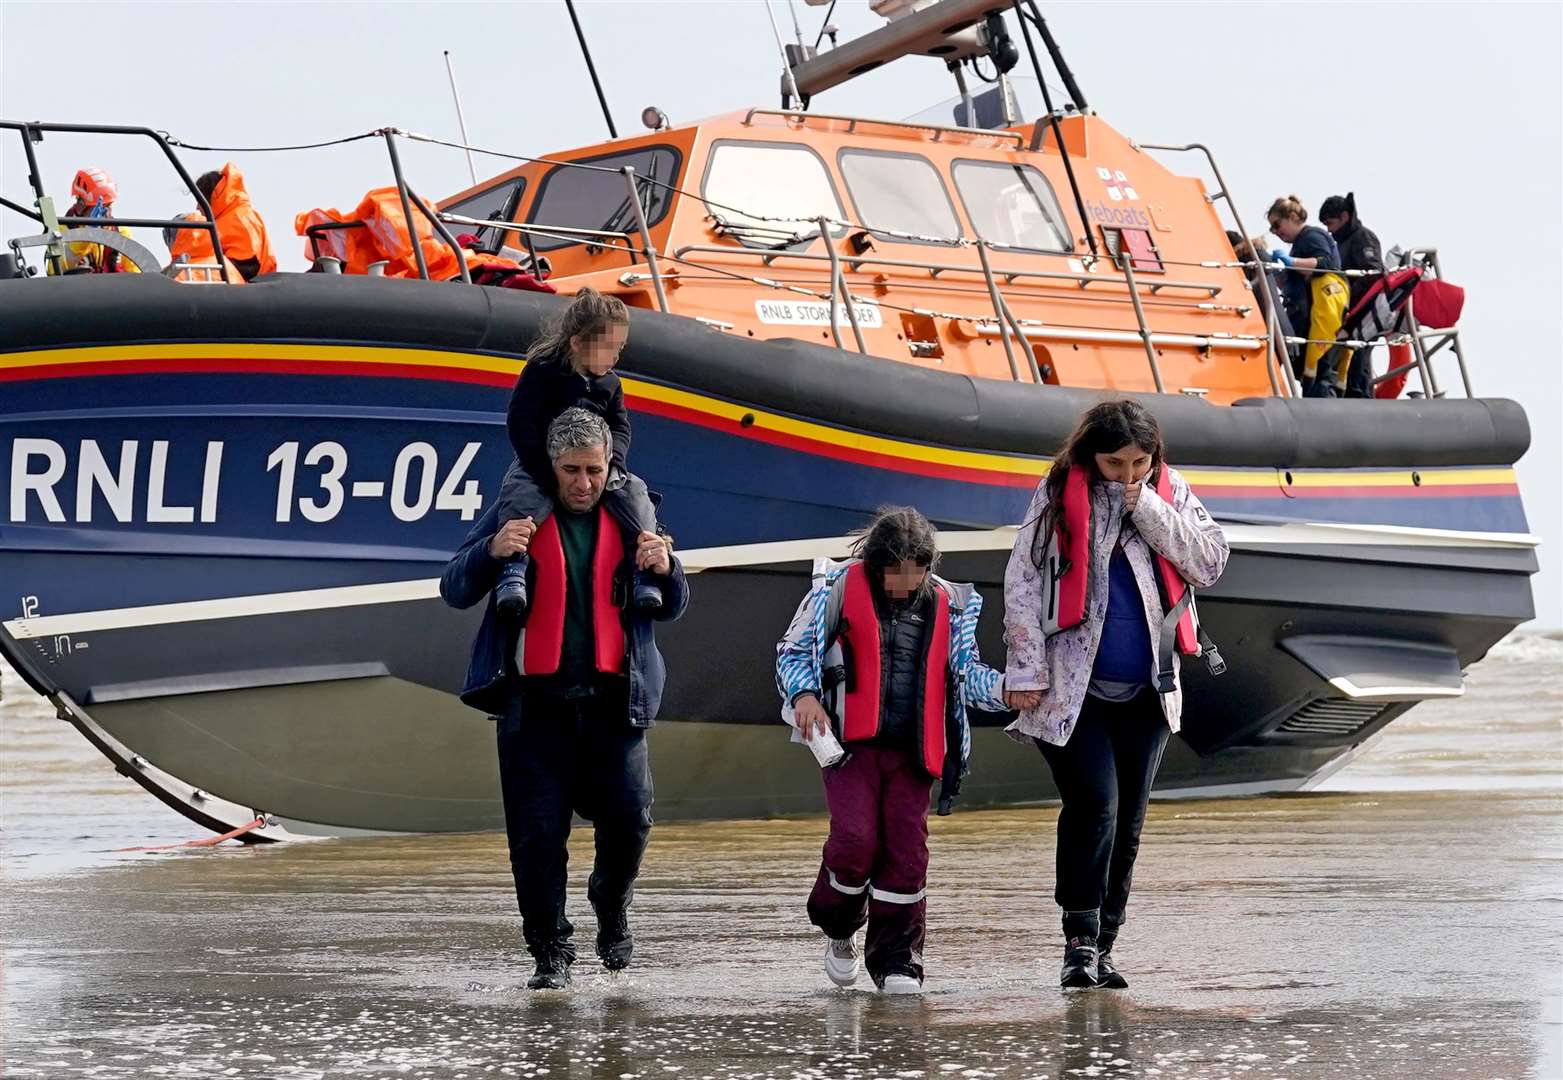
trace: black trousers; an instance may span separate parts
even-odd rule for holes
[[[1086,918],[1082,913],[1099,915],[1100,931],[1115,933],[1125,918],[1133,869],[1152,785],[1170,734],[1157,694],[1148,687],[1130,701],[1116,703],[1088,696],[1068,742],[1062,747],[1038,741],[1063,801],[1058,821],[1055,900],[1066,914],[1066,934],[1095,931],[1096,917]],[[1076,928],[1067,928],[1071,915],[1078,916]]]
[[[636,531],[655,532],[657,526],[655,506],[644,482],[637,475],[614,471],[605,487],[602,499],[604,507],[622,524]],[[499,500],[499,524],[531,516],[539,525],[553,511],[554,503],[551,496],[540,489],[518,461],[513,460],[502,481]]]
[[[594,824],[595,860],[587,897],[601,918],[627,909],[650,833],[653,792],[645,730],[629,725],[624,687],[587,696],[571,697],[529,687],[498,721],[498,754],[510,858],[524,935],[528,950],[563,949],[573,954],[573,927],[565,913],[569,837],[575,812]]]

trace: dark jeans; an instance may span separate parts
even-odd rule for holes
[[[503,800],[513,877],[528,950],[563,947],[573,955],[572,926],[565,914],[568,850],[573,812],[595,825],[595,865],[588,884],[588,898],[600,917],[614,915],[628,908],[651,827],[652,784],[645,730],[629,725],[624,686],[577,699],[535,688],[527,688],[498,722],[498,748]]]
[[[870,974],[878,983],[889,972],[908,972],[922,980],[926,917],[925,887],[929,859],[927,815],[932,782],[914,752],[856,742],[848,747],[852,754],[841,766],[822,770],[830,821],[822,863],[807,905],[810,921],[833,939],[848,938],[867,922],[865,961]]]
[[[1374,397],[1372,359],[1373,345],[1355,349],[1352,357],[1347,381],[1345,397],[1370,398]]]
[[[1061,747],[1038,741],[1063,801],[1058,820],[1055,899],[1068,918],[1075,914],[1081,931],[1094,927],[1098,912],[1101,931],[1115,933],[1124,921],[1136,855],[1152,784],[1170,734],[1157,694],[1148,688],[1129,701],[1115,703],[1088,696],[1068,742]]]
[[[602,505],[622,524],[636,531],[656,532],[656,511],[645,483],[638,476],[614,471],[607,484],[602,497]],[[499,500],[499,525],[529,516],[539,525],[554,510],[553,498],[536,485],[531,476],[514,459],[503,478]]]

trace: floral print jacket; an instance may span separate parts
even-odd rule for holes
[[[1042,632],[1043,579],[1030,553],[1048,500],[1045,479],[1038,486],[1018,533],[1005,576],[1005,618],[1008,658],[1004,684],[1006,691],[1041,690],[1043,698],[1038,708],[1022,711],[1006,731],[1019,742],[1037,739],[1063,746],[1070,737],[1087,693],[1107,608],[1109,560],[1122,535],[1124,549],[1138,585],[1154,651],[1160,647],[1163,606],[1155,575],[1154,551],[1168,558],[1192,587],[1207,588],[1220,579],[1230,552],[1222,528],[1210,516],[1179,472],[1166,465],[1173,495],[1171,505],[1159,496],[1152,482],[1143,483],[1136,508],[1126,522],[1123,511],[1126,485],[1102,481],[1090,485],[1095,537],[1091,555],[1088,611],[1082,623],[1047,637]],[[1180,729],[1181,684],[1168,693],[1160,695],[1163,712],[1172,731]],[[1154,656],[1148,682],[1156,668]]]

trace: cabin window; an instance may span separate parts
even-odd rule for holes
[[[648,227],[655,227],[667,214],[674,196],[666,184],[676,183],[681,155],[672,147],[652,146],[608,155],[579,159],[577,163],[595,166],[589,170],[561,164],[543,177],[526,221],[545,233],[549,226],[632,234],[631,243],[638,249],[637,225],[624,177],[618,170],[633,166]],[[534,233],[532,239],[536,251],[548,251],[590,241],[587,237],[552,236]],[[608,237],[609,242],[623,244],[622,238]]]
[[[511,220],[525,185],[525,178],[518,176],[454,203],[449,203],[441,207],[441,211],[481,220]],[[496,228],[475,229],[471,226],[454,224],[449,226],[454,236],[474,231],[478,237],[478,249],[490,252],[497,251],[502,241],[503,232]]]
[[[951,242],[958,241],[962,233],[952,201],[937,169],[920,155],[879,151],[850,149],[840,152],[838,164],[860,221],[871,230],[890,230]],[[885,237],[893,241],[903,238]]]
[[[701,190],[710,213],[724,221],[729,234],[747,246],[782,249],[813,238],[818,233],[817,216],[841,219],[845,214],[823,160],[810,148],[794,144],[745,142],[718,142],[712,150]]]
[[[964,206],[978,236],[988,241],[1044,251],[1073,251],[1073,245],[1060,205],[1046,177],[1035,168],[1027,165],[961,160],[953,165],[953,175]]]

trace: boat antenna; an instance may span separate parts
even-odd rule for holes
[[[582,27],[575,10],[573,0],[565,0],[566,5],[572,22],[611,137],[617,139],[617,134],[601,84],[598,77]]]
[[[1026,14],[1022,7],[1023,0],[1015,0],[1014,5],[1023,36],[1043,97],[1052,132],[1059,150],[1087,242],[1093,257],[1099,256],[1096,240],[1086,213],[1082,196],[1062,134],[1058,116],[1053,107],[1051,96],[1027,23]]]
[[[1025,0],[1031,10],[1032,19],[1065,86],[1078,110],[1084,112],[1088,107],[1086,100],[1065,60],[1057,43],[1047,26],[1035,0]],[[1025,13],[1017,0],[1016,9],[1024,25]]]
[[[838,0],[830,0],[830,4],[822,21],[820,29],[813,47],[817,50],[826,35],[830,33],[834,46],[836,40],[834,34],[836,29],[830,24],[830,19],[834,12]]]
[[[797,100],[799,109],[806,109],[807,105],[799,91],[772,6],[771,0],[765,0],[765,5],[779,53],[783,62],[783,109],[790,108],[789,100]]]
[[[478,184],[472,152],[470,148],[470,140],[464,119],[464,115],[449,50],[444,50],[444,56],[452,92],[460,130],[473,185]]]
[[[801,49],[804,44],[803,33],[796,9],[795,0],[787,0],[790,15],[793,23],[796,42]]]

